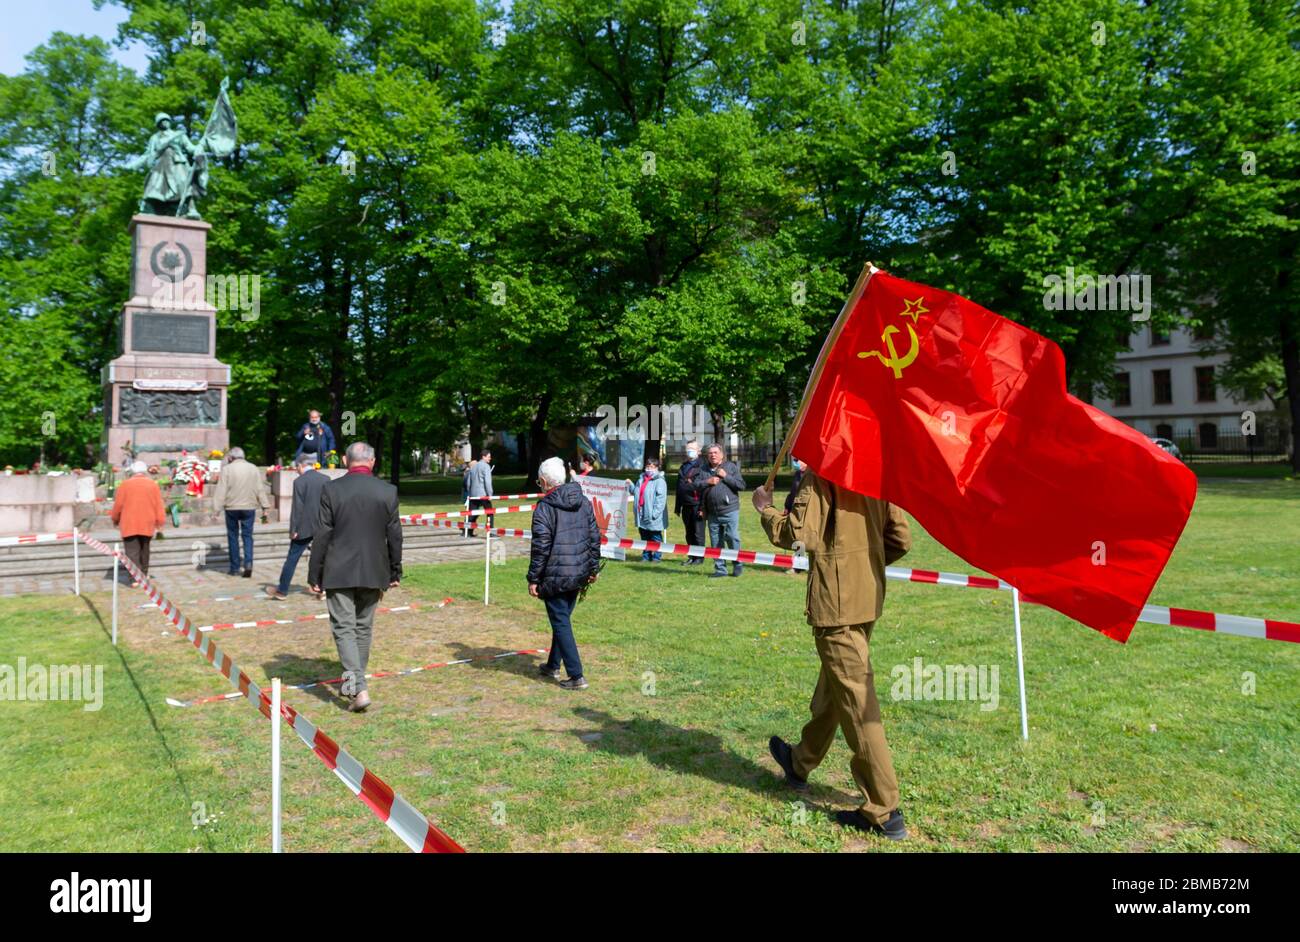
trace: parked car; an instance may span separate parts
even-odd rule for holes
[[[1176,458],[1182,460],[1181,452],[1175,443],[1169,439],[1156,437],[1149,438],[1155,445]]]

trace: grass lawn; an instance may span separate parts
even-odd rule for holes
[[[876,681],[913,839],[899,846],[843,833],[827,815],[857,802],[840,738],[801,804],[779,784],[765,745],[770,733],[798,737],[818,668],[803,610],[804,578],[750,566],[742,579],[706,580],[707,568],[612,562],[576,614],[575,625],[591,688],[572,694],[538,678],[534,656],[485,661],[372,682],[373,712],[348,715],[328,690],[288,691],[285,697],[470,850],[1295,850],[1300,829],[1300,646],[1140,624],[1123,646],[1044,608],[1024,608],[1031,741],[1020,742],[1010,597],[995,592],[893,582],[872,642]],[[224,692],[230,688],[155,612],[125,609],[118,651],[107,642],[108,595],[0,600],[0,663],[103,664],[105,708],[86,713],[77,702],[0,702],[0,734],[9,749],[0,776],[0,850],[266,850],[269,845],[268,724],[242,700],[178,709],[163,701]],[[1191,522],[1152,600],[1159,604],[1300,621],[1300,481],[1204,480]],[[526,596],[521,555],[492,567],[493,605],[481,606],[483,563],[414,566],[385,605],[455,598],[447,608],[379,617],[370,668],[379,671],[548,644],[543,608]],[[403,850],[402,845],[286,729],[284,846],[290,850]],[[337,675],[339,668],[324,621],[218,633],[217,641],[259,681],[274,673],[291,682]],[[969,701],[894,700],[891,672],[920,657],[929,664],[998,668],[996,709]],[[900,565],[962,571],[970,568],[917,530],[915,551]],[[199,623],[261,616],[272,602],[187,606]],[[404,512],[455,506],[457,495],[404,499]],[[305,596],[291,596],[280,617],[324,610]],[[763,548],[755,514],[742,514],[745,546]],[[526,527],[527,514],[498,520]]]

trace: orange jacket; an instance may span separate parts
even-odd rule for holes
[[[134,475],[116,488],[111,516],[113,523],[119,527],[120,536],[151,536],[165,524],[165,512],[160,488],[152,479],[144,475]]]

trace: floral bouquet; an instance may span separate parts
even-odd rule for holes
[[[176,483],[183,483],[187,485],[186,494],[190,496],[202,497],[204,485],[208,479],[209,471],[207,461],[196,456],[185,455],[178,464],[173,479]]]

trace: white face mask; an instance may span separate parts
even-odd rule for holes
[[[686,451],[687,458],[692,460],[698,457],[698,449],[688,448]]]

